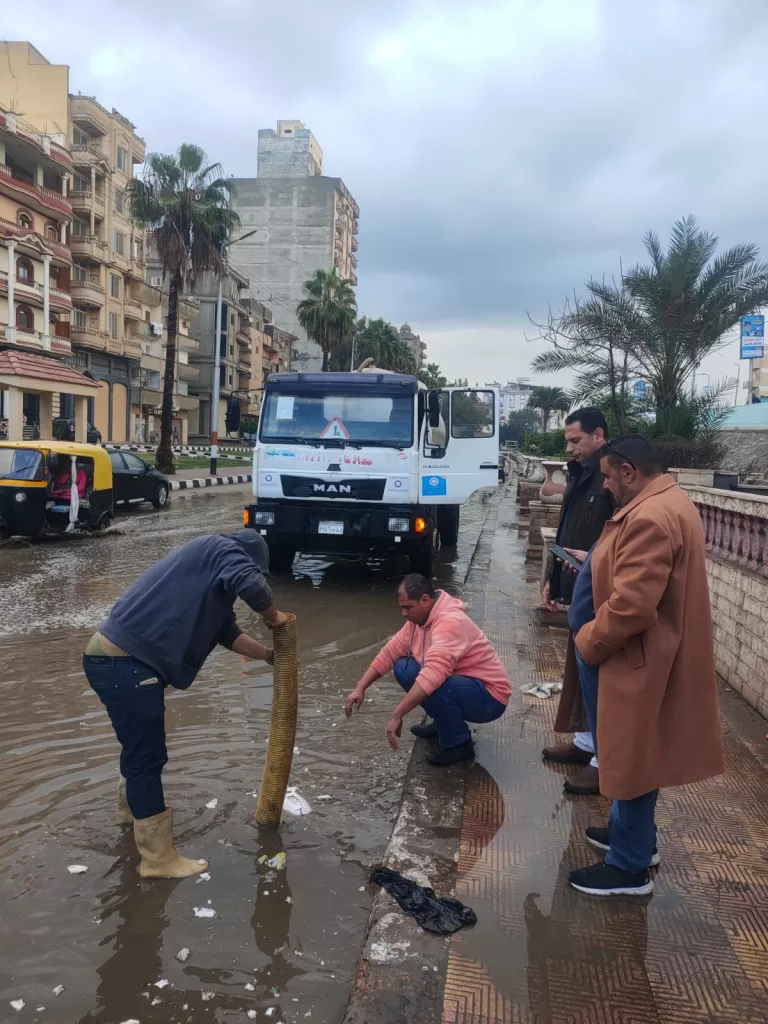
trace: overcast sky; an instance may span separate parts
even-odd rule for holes
[[[172,151],[184,140],[200,144],[234,176],[256,175],[257,129],[273,126],[278,118],[301,118],[324,148],[325,174],[341,176],[361,207],[358,294],[361,313],[409,323],[428,344],[428,356],[448,372],[482,381],[527,376],[536,345],[526,342],[527,311],[538,318],[591,275],[611,274],[642,256],[642,235],[651,227],[665,237],[674,219],[692,212],[726,244],[753,240],[768,257],[767,101],[768,4],[763,0],[391,0],[287,0],[275,5],[243,0],[137,0],[128,5],[106,0],[91,15],[76,16],[71,3],[29,2],[3,6],[4,38],[29,40],[52,62],[70,64],[70,91],[88,93],[132,119],[151,150]],[[703,373],[735,373],[736,343],[702,367]]]

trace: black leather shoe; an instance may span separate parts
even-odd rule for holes
[[[440,766],[448,766],[465,761],[473,760],[475,756],[474,745],[472,739],[470,738],[461,744],[447,748],[440,746],[434,752],[427,754],[426,758],[429,763]]]
[[[427,739],[432,738],[436,738],[438,734],[436,726],[433,722],[425,722],[425,723],[412,726],[410,730],[413,735],[419,738],[423,738]]]

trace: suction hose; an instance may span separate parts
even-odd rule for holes
[[[298,699],[298,666],[296,620],[294,614],[286,613],[288,622],[273,629],[274,663],[274,686],[269,739],[255,820],[258,825],[277,827],[280,821],[291,769],[297,721]]]

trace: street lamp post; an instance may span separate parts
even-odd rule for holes
[[[220,391],[221,359],[221,343],[223,292],[222,282],[223,278],[219,274],[218,279],[217,299],[215,319],[214,361],[211,404],[210,455],[209,475],[215,476],[217,472],[218,444],[218,430]],[[257,228],[224,245],[222,251],[226,263],[228,247],[244,240],[255,234],[259,229]]]
[[[734,364],[737,366],[737,379],[735,391],[734,402],[734,409],[736,406],[738,401],[740,382],[741,361],[739,361]]]

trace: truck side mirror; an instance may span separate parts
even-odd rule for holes
[[[428,424],[430,428],[436,428],[440,426],[440,400],[438,391],[433,390],[428,393]]]

